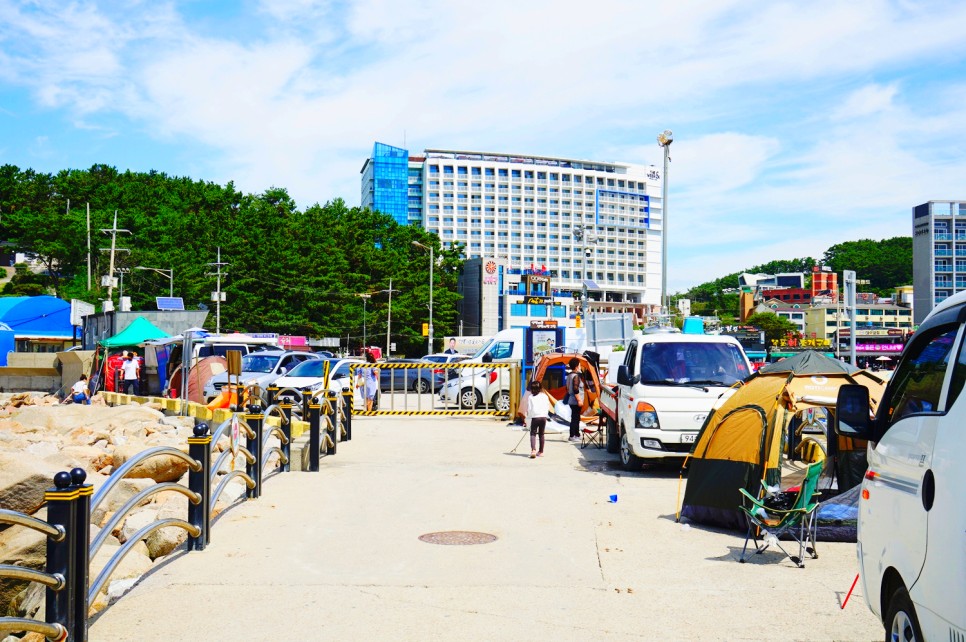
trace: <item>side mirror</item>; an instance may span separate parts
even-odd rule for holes
[[[288,370],[287,368],[283,366],[284,367],[280,367],[279,370],[280,375],[284,375],[287,374]]]
[[[865,386],[854,384],[840,386],[838,392],[834,424],[835,433],[841,436],[869,440],[873,440],[872,435],[873,422],[870,417],[870,406],[869,391]]]
[[[488,352],[481,357],[481,362],[486,363],[491,363],[493,362],[493,358],[492,354]]]
[[[628,365],[618,365],[617,380],[618,385],[633,386],[639,381],[639,376],[630,376]]]

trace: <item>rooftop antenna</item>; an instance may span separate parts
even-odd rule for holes
[[[111,235],[111,248],[100,248],[101,252],[110,251],[110,257],[108,274],[102,281],[102,285],[107,285],[108,289],[107,300],[112,300],[115,266],[115,252],[130,252],[129,249],[116,247],[116,238],[118,233],[130,234],[131,232],[126,229],[117,228],[117,219],[118,213],[115,209],[112,228],[99,230],[103,233]]]

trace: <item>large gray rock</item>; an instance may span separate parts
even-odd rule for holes
[[[139,578],[152,568],[152,562],[148,555],[146,546],[142,542],[136,545],[123,559],[111,575],[109,581],[105,583],[98,595],[91,603],[89,613],[92,614],[102,610],[108,605],[107,592],[112,582],[125,579]],[[118,548],[113,542],[107,541],[90,563],[90,575],[92,583],[105,567],[110,558],[117,552]]]
[[[170,455],[157,455],[137,465],[126,476],[130,478],[150,478],[157,482],[177,481],[188,471],[188,464],[181,458]],[[119,446],[115,450],[113,456],[113,464],[116,469],[145,450],[144,444]],[[180,448],[186,452],[188,448],[186,444]]]
[[[42,460],[28,457],[19,452],[0,451],[0,508],[31,514],[37,511],[44,503],[44,492],[53,486],[53,476],[63,469]]]
[[[157,520],[158,509],[152,505],[136,509],[124,520],[123,524],[118,530],[113,533],[121,544],[125,543],[141,529],[151,524]]]
[[[145,478],[122,478],[108,495],[104,497],[100,505],[93,511],[91,519],[94,525],[103,525],[110,515],[117,511],[132,497],[143,490],[154,485],[155,481]],[[94,484],[94,491],[95,495],[108,478],[101,475],[90,475],[88,481]],[[144,505],[150,503],[150,497],[140,503]]]
[[[152,561],[169,554],[188,539],[188,532],[179,527],[165,527],[151,534],[145,541]],[[156,516],[158,520],[171,518],[175,518],[187,521],[188,498],[171,492],[167,492],[168,499],[159,507]]]

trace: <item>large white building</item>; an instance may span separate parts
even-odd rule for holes
[[[390,214],[403,224],[417,224],[439,236],[445,248],[457,242],[465,245],[467,258],[491,258],[505,270],[509,283],[527,274],[549,274],[553,298],[559,302],[588,287],[590,300],[601,302],[599,309],[657,312],[660,305],[663,219],[661,170],[656,167],[621,163],[453,150],[429,149],[414,157],[406,150],[378,143],[362,168],[362,206]]]
[[[955,293],[966,289],[966,201],[944,201],[936,200],[921,204],[913,208],[913,271],[914,323],[920,323],[935,305]]]

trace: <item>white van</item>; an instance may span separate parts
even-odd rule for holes
[[[885,625],[887,640],[966,640],[966,464],[963,453],[966,448],[966,297],[965,291],[942,302],[930,314],[903,350],[900,362],[885,391],[874,419],[869,416],[869,390],[859,385],[840,388],[836,412],[835,430],[839,435],[868,439],[868,469],[863,482],[859,502],[857,554],[866,603]]]

